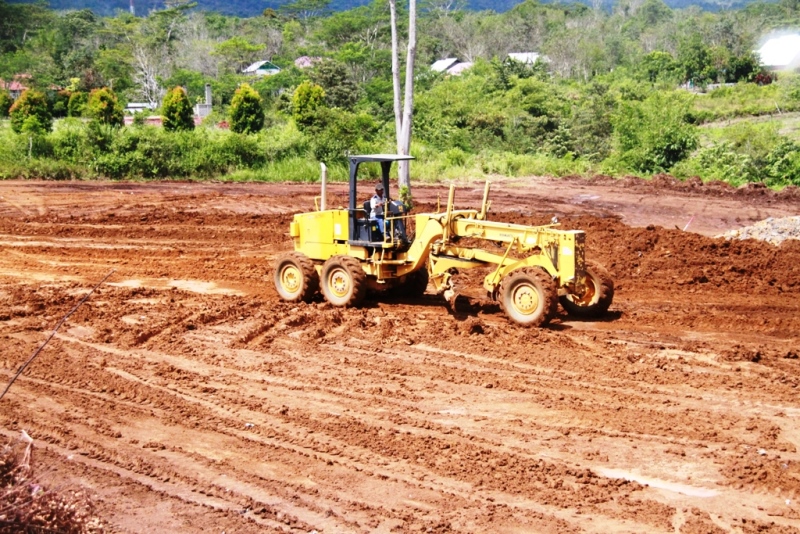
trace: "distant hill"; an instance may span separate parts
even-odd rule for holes
[[[285,0],[197,0],[199,9],[246,17],[260,14],[267,8],[277,9],[288,1]],[[65,10],[89,8],[99,15],[106,16],[112,15],[121,10],[128,11],[130,0],[49,0],[50,8],[58,10]],[[667,5],[674,9],[681,9],[694,5],[713,12],[722,8],[736,8],[747,4],[747,0],[665,0]],[[468,8],[475,10],[493,10],[497,12],[507,11],[523,0],[468,0]],[[163,7],[163,0],[134,0],[136,14],[142,15]],[[368,4],[370,0],[332,0],[331,8],[337,12]],[[605,4],[611,5],[614,0],[604,0]],[[23,3],[18,0],[7,0],[11,3]],[[553,3],[545,1],[541,3]]]

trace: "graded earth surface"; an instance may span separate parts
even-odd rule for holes
[[[558,216],[563,228],[587,231],[587,256],[610,270],[617,290],[610,311],[598,321],[577,321],[562,311],[547,328],[516,327],[481,290],[482,272],[457,275],[460,296],[452,309],[432,288],[420,299],[370,298],[358,309],[336,309],[319,298],[308,304],[281,303],[272,282],[274,257],[292,248],[287,228],[293,213],[313,210],[319,186],[311,184],[0,182],[0,376],[3,388],[64,317],[106,274],[113,272],[63,326],[0,402],[0,434],[12,441],[24,430],[34,439],[34,459],[44,484],[86,488],[110,532],[319,533],[413,532],[562,533],[713,533],[798,532],[800,521],[800,241],[790,239],[777,246],[758,240],[727,241],[715,236],[765,219],[800,215],[799,190],[733,189],[719,184],[679,183],[669,178],[517,179],[493,183],[491,220],[541,225]],[[416,212],[434,210],[447,196],[446,184],[415,186]],[[457,208],[478,208],[483,184],[462,183],[455,194]],[[346,204],[347,187],[341,183],[329,186],[329,206]]]

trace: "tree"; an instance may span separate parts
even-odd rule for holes
[[[167,131],[190,130],[194,129],[194,119],[192,107],[186,92],[182,87],[178,86],[169,91],[165,97],[162,106],[162,122],[163,128]]]
[[[292,100],[292,115],[297,125],[302,128],[311,126],[315,121],[316,114],[320,107],[324,107],[325,96],[325,92],[322,87],[309,81],[305,81],[298,86],[293,95]]]
[[[124,122],[122,105],[119,102],[115,93],[110,88],[103,88],[91,90],[85,110],[85,114],[97,122],[114,126],[122,126]]]
[[[402,155],[410,154],[411,124],[413,113],[413,99],[414,67],[416,52],[416,0],[409,0],[409,20],[405,83],[405,100],[401,107],[400,92],[399,52],[397,25],[397,11],[396,0],[389,0],[392,48],[392,72],[396,134],[398,153]],[[401,188],[405,188],[410,192],[410,167],[407,161],[399,161],[398,166],[398,183]]]
[[[225,65],[224,69],[228,69],[233,70],[236,74],[241,73],[244,68],[254,61],[266,46],[254,44],[238,35],[215,46],[211,54],[223,58]]]
[[[673,58],[671,54],[661,51],[654,51],[644,56],[639,66],[639,71],[644,78],[651,82],[655,82],[659,80],[667,80],[676,77],[681,67]]]
[[[693,33],[689,38],[683,39],[679,45],[678,52],[678,62],[683,70],[685,79],[696,85],[704,85],[712,81],[716,74],[713,67],[710,49],[705,43],[701,35],[697,33]]]
[[[67,106],[67,113],[69,117],[81,117],[85,110],[88,100],[88,96],[87,92],[77,91],[71,94]]]
[[[278,10],[286,14],[291,17],[297,18],[304,21],[310,18],[322,16],[326,11],[332,0],[294,0],[296,1],[283,4]]]
[[[44,93],[33,89],[28,89],[23,92],[10,108],[10,117],[12,130],[20,134],[24,131],[31,131],[37,133],[42,133],[52,131],[52,117],[48,107],[47,99]]]
[[[10,108],[13,103],[13,100],[9,92],[5,89],[0,89],[0,117],[8,117]]]
[[[320,86],[324,91],[326,101],[330,107],[336,107],[347,110],[352,110],[359,98],[358,86],[347,76],[347,68],[341,63],[334,60],[326,60],[316,65],[310,74],[311,81]]]
[[[243,83],[236,91],[231,102],[230,110],[231,124],[231,130],[238,133],[255,133],[263,128],[265,119],[264,111],[262,107],[262,100],[259,94],[247,83]]]

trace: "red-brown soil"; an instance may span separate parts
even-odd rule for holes
[[[291,246],[287,227],[293,213],[313,209],[316,185],[161,183],[157,184],[0,182],[0,379],[3,386],[80,298],[112,268],[115,272],[70,319],[0,403],[0,431],[11,438],[24,428],[36,441],[36,462],[49,466],[49,482],[79,486],[94,494],[101,517],[117,532],[546,532],[654,532],[658,533],[795,532],[800,528],[800,242],[788,241],[779,247],[756,241],[727,242],[712,236],[772,216],[798,215],[798,190],[732,189],[659,177],[646,183],[637,179],[533,179],[505,181],[494,187],[491,218],[536,225],[558,215],[564,227],[587,230],[588,256],[608,267],[616,283],[616,298],[607,316],[594,322],[576,321],[562,313],[547,329],[524,329],[509,323],[496,304],[481,297],[480,275],[462,275],[455,311],[430,292],[418,300],[370,300],[360,309],[336,309],[322,301],[293,305],[279,301],[271,281],[271,261]],[[415,187],[419,209],[432,208],[448,195],[445,185]],[[457,207],[477,207],[483,185],[463,184],[456,196]],[[332,185],[332,204],[344,203],[346,186]]]

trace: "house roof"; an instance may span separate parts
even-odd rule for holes
[[[318,57],[302,56],[297,58],[294,62],[295,66],[299,68],[307,68],[312,66],[316,63],[320,62],[324,58]]]
[[[534,64],[540,56],[540,54],[535,52],[523,52],[521,53],[508,53],[508,57],[514,60],[527,64]]]
[[[474,62],[459,62],[449,68],[446,72],[451,75],[459,75],[473,66]]]
[[[444,72],[459,62],[458,58],[445,58],[447,59],[442,59],[435,62],[431,65],[431,70],[438,72]]]
[[[769,38],[757,51],[760,57],[762,65],[773,68],[791,68],[800,66],[800,34],[786,34]]]
[[[281,69],[267,60],[263,60],[254,63],[242,70],[242,72],[246,74],[252,74],[256,73],[260,71],[272,71],[279,72]]]
[[[26,74],[20,74],[15,76],[13,80],[9,82],[4,81],[3,79],[0,79],[0,87],[9,91],[23,91],[29,88],[18,80],[21,78],[30,78],[30,75]]]

